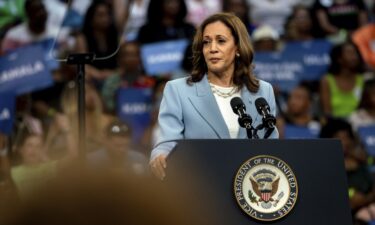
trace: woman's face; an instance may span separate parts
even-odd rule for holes
[[[356,69],[359,63],[359,57],[357,52],[354,46],[350,44],[345,44],[347,45],[343,46],[341,55],[340,59],[341,65],[345,66],[350,69]]]
[[[299,87],[292,90],[288,99],[288,112],[293,115],[299,115],[306,112],[306,110],[309,110],[310,108],[309,94],[307,90],[303,88]]]
[[[235,60],[237,48],[234,38],[230,30],[224,23],[218,21],[207,25],[203,32],[203,53],[206,64],[208,69],[208,74],[212,73],[218,75],[228,73],[233,74],[235,66]]]
[[[97,7],[93,18],[93,24],[94,28],[103,29],[105,29],[109,27],[110,23],[110,14],[109,9],[106,5],[102,4]]]
[[[336,138],[340,140],[343,148],[344,154],[346,154],[353,150],[355,146],[354,140],[353,140],[348,132],[349,131],[343,130],[339,130],[341,131],[337,131],[333,137],[334,138]]]
[[[232,12],[237,16],[242,19],[247,19],[246,16],[247,10],[246,3],[242,0],[231,0],[228,7],[228,11],[231,12]]]
[[[170,16],[175,16],[179,13],[180,9],[180,1],[178,0],[164,0],[163,4],[164,14]]]
[[[120,57],[119,61],[121,66],[123,66],[126,70],[130,71],[134,71],[138,69],[139,69],[140,65],[141,65],[140,50],[137,44],[129,43],[122,47],[120,51]]]
[[[41,162],[43,153],[42,154],[43,148],[43,141],[41,136],[33,135],[28,137],[27,137],[24,143],[21,147],[20,152],[21,150],[21,155],[24,163],[28,164],[32,164],[39,163]]]
[[[311,29],[312,23],[309,13],[307,10],[308,9],[300,9],[296,11],[294,18],[294,23],[297,29],[302,31],[309,30]]]

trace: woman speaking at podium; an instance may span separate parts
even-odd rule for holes
[[[252,123],[256,126],[262,123],[262,116],[258,112],[255,106],[255,99],[264,98],[269,105],[271,115],[275,116],[276,110],[274,92],[270,84],[255,77],[252,71],[252,63],[254,54],[247,29],[237,16],[227,13],[218,13],[207,18],[198,29],[194,38],[192,49],[193,55],[193,69],[190,77],[177,79],[167,83],[165,87],[159,113],[158,122],[160,129],[160,136],[151,153],[150,165],[153,173],[160,179],[164,179],[167,165],[167,156],[176,145],[179,139],[216,139],[247,138],[246,130],[239,125],[238,116],[233,112],[230,102],[233,97],[241,97],[248,113],[252,119]],[[276,128],[271,134],[269,138],[278,138],[278,132]],[[259,130],[259,136],[263,137],[264,130]]]

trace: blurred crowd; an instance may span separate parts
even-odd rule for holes
[[[329,65],[326,72],[317,80],[303,81],[287,92],[274,85],[278,108],[277,123],[281,138],[288,138],[288,127],[298,127],[314,134],[314,138],[338,138],[342,143],[349,186],[348,192],[354,220],[358,224],[368,224],[375,219],[375,161],[375,154],[368,150],[357,133],[362,127],[375,126],[375,3],[371,0],[78,0],[0,0],[0,59],[19,49],[49,39],[53,40],[54,59],[66,59],[69,54],[93,52],[99,60],[85,66],[86,153],[83,157],[78,147],[78,119],[76,67],[62,61],[50,71],[54,83],[48,87],[21,94],[16,96],[13,128],[9,134],[0,133],[0,211],[16,199],[28,199],[40,186],[61,175],[78,160],[84,160],[86,165],[92,169],[107,170],[116,174],[129,174],[146,177],[150,175],[148,171],[148,157],[159,131],[157,123],[158,109],[165,83],[169,80],[189,75],[191,67],[191,49],[187,46],[180,68],[164,73],[150,74],[145,68],[141,53],[142,47],[150,44],[183,39],[191,42],[197,26],[208,16],[217,12],[232,12],[244,22],[251,38],[255,54],[280,52],[287,43],[328,40],[333,46],[329,53]],[[119,116],[119,90],[148,91],[150,100],[147,106],[147,119],[139,122]]]

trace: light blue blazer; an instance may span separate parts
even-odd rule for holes
[[[160,135],[151,153],[151,160],[160,154],[164,154],[168,155],[176,145],[176,140],[185,139],[230,139],[230,135],[228,129],[212,92],[206,76],[199,82],[188,85],[186,82],[187,78],[181,78],[174,80],[168,82],[165,87],[159,111],[158,124],[160,128]],[[241,93],[241,97],[246,107],[246,112],[253,118],[253,128],[262,123],[262,117],[257,111],[255,107],[255,100],[260,97],[265,98],[269,105],[272,115],[276,115],[276,109],[274,93],[271,85],[264,81],[260,81],[260,87],[257,93],[252,93],[248,91],[246,87],[242,88]],[[240,127],[239,133],[237,138],[246,139],[247,135],[245,128]],[[269,138],[278,138],[279,134],[276,128]],[[264,129],[257,132],[261,139],[264,135]]]

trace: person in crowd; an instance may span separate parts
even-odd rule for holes
[[[203,21],[205,19],[212,14],[220,12],[222,8],[222,0],[188,0],[186,1],[187,9],[187,21],[192,24],[196,27],[198,27]]]
[[[151,154],[150,165],[154,174],[162,180],[165,176],[165,169],[167,165],[167,157],[176,144],[176,140],[197,138],[204,139],[239,138],[246,138],[246,130],[240,127],[238,123],[238,117],[230,107],[230,100],[235,97],[242,97],[248,113],[252,116],[255,127],[262,122],[254,105],[255,100],[261,97],[265,98],[269,105],[271,114],[276,115],[275,99],[272,87],[269,83],[256,78],[251,69],[254,54],[246,27],[237,16],[229,13],[219,13],[208,17],[198,29],[193,42],[193,67],[192,74],[186,78],[176,79],[167,83],[165,87],[159,113],[158,122],[160,129],[160,135]],[[270,138],[278,138],[278,132],[276,128],[271,134]],[[259,137],[263,137],[265,131],[263,130],[259,133]]]
[[[115,24],[113,17],[112,18],[113,11],[109,3],[103,0],[93,1],[85,15],[82,33],[77,36],[76,41],[76,51],[79,53],[84,53],[91,52],[95,54],[97,58],[109,56],[116,52],[119,45],[119,40],[118,29]],[[97,86],[101,87],[103,80],[110,75],[117,66],[117,62],[115,57],[110,57],[105,60],[97,60],[91,65],[87,66],[86,75],[98,83]]]
[[[59,44],[64,46],[64,43],[68,34],[66,30],[61,30],[59,33],[59,27],[54,26],[50,23],[48,23],[48,17],[49,15],[44,4],[43,0],[26,0],[24,6],[26,18],[26,21],[8,30],[5,36],[1,47],[2,51],[7,52],[28,44],[48,39],[56,39]]]
[[[312,105],[313,103],[312,94],[308,86],[304,84],[300,84],[291,91],[288,97],[287,104],[287,109],[284,115],[278,118],[277,122],[277,126],[280,133],[280,137],[284,137],[284,127],[287,125],[293,125],[301,127],[305,127],[310,130],[312,134],[316,134],[316,137],[320,130],[321,125],[319,120],[312,114]]]
[[[328,70],[328,74],[322,78],[320,86],[320,94],[323,112],[325,114],[329,116],[347,118],[358,106],[364,83],[363,71],[364,73],[364,63],[356,46],[352,42],[347,42],[333,47],[330,53],[331,63]]]
[[[241,20],[245,25],[250,35],[251,35],[255,27],[252,23],[251,20],[249,13],[250,11],[249,6],[246,0],[224,0],[223,3],[223,7],[222,11],[225,12],[231,12],[241,19]]]
[[[367,224],[375,219],[375,189],[366,161],[366,155],[362,148],[360,148],[357,140],[350,124],[342,119],[329,119],[326,124],[322,128],[319,137],[322,138],[336,138],[340,140],[343,147],[346,173],[348,178],[349,198],[354,220]]]
[[[270,52],[277,51],[279,47],[279,36],[276,30],[275,30],[270,26],[266,25],[262,25],[262,26],[257,27],[252,34],[252,39],[254,46],[254,50],[257,52]]]
[[[184,0],[152,0],[149,5],[147,13],[147,23],[140,28],[138,35],[137,40],[140,44],[144,44],[164,41],[180,39],[192,39],[194,34],[195,30],[194,26],[186,22],[185,17],[186,19],[187,11],[186,4]]]
[[[101,149],[104,144],[103,142],[104,136],[104,131],[106,126],[113,118],[113,116],[103,113],[103,105],[99,94],[92,83],[86,82],[85,87],[85,105],[86,127],[86,151],[90,152]],[[70,81],[66,86],[62,94],[61,104],[62,114],[70,121],[72,128],[68,131],[74,134],[73,136],[78,144],[78,107],[77,103],[78,99],[77,94],[77,87],[74,81]],[[56,125],[52,124],[49,130],[46,142],[47,148],[51,155],[54,155],[58,158],[64,151],[66,144],[62,138],[66,135],[60,132]]]
[[[125,0],[127,1],[121,0],[113,0],[114,9],[115,13],[116,20],[119,22],[119,26],[123,29],[123,33],[126,41],[133,41],[137,37],[140,27],[146,23],[147,15],[147,10],[150,0]]]
[[[285,27],[284,39],[287,41],[306,41],[314,39],[315,37],[314,32],[315,34],[314,24],[312,16],[309,10],[306,6],[300,4],[293,7],[293,10],[291,14],[288,18],[286,22]]]
[[[87,158],[89,166],[90,164],[93,169],[98,169],[109,170],[107,171],[123,174],[128,173],[136,175],[145,176],[148,170],[146,156],[141,153],[141,152],[131,149],[132,133],[132,129],[130,125],[116,119],[107,125],[105,133],[105,141],[104,148],[100,150],[93,152],[89,153]]]
[[[366,24],[368,20],[366,9],[363,0],[331,0],[333,1],[316,0],[313,11],[314,11],[320,27],[326,35],[334,35],[338,34],[340,30],[345,30],[351,32],[362,26]]]
[[[140,45],[136,42],[132,41],[130,42],[125,42],[121,45],[118,56],[118,64],[120,65],[117,72],[111,75],[105,80],[101,93],[105,106],[105,110],[113,114],[116,108],[116,93],[119,88],[152,88],[155,82],[153,78],[147,75],[143,67],[143,66],[140,54]]]
[[[375,69],[375,20],[371,21],[373,22],[367,24],[360,27],[355,31],[353,32],[352,37],[351,35],[353,41],[358,47],[364,60],[369,67],[373,70]],[[375,4],[374,4],[371,11],[372,15],[375,15]]]
[[[354,129],[355,130],[356,130],[360,127],[364,126],[375,125],[375,79],[370,79],[365,82],[364,87],[364,88],[360,102],[357,110],[352,113],[349,118],[349,120]]]
[[[77,156],[76,143],[71,133],[68,132],[70,128],[68,118],[61,118],[60,121],[59,127],[61,131],[67,134],[65,139],[66,145],[66,150],[67,154],[61,160],[50,160],[48,156],[48,152],[45,145],[44,140],[42,135],[32,133],[26,129],[20,130],[15,141],[15,146],[16,152],[20,157],[20,161],[17,166],[17,159],[15,159],[15,166],[11,168],[11,177],[17,189],[17,192],[21,200],[26,200],[33,195],[31,194],[42,185],[57,177],[58,171],[69,165]]]
[[[257,26],[267,25],[272,27],[279,35],[283,35],[284,31],[284,25],[287,18],[292,12],[292,8],[298,3],[298,0],[266,0],[262,1],[254,0],[248,0],[249,5],[250,9],[251,21]]]

